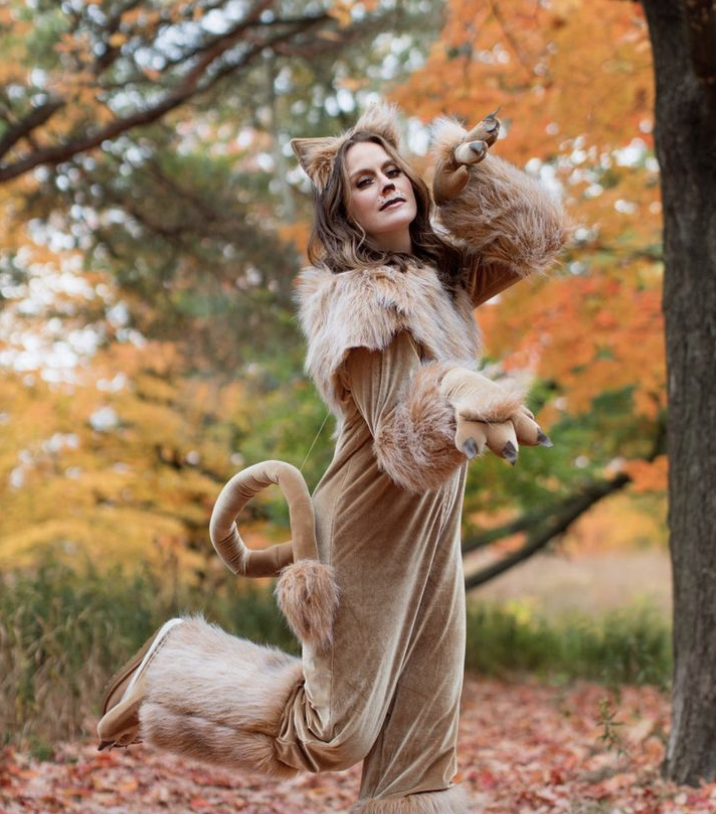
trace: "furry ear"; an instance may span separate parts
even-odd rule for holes
[[[394,103],[382,102],[371,104],[359,118],[355,126],[339,136],[315,138],[293,138],[290,144],[302,167],[319,191],[324,189],[332,170],[336,155],[342,144],[357,132],[368,132],[377,134],[387,141],[394,149],[399,150],[399,133],[397,125],[398,109]]]
[[[371,104],[360,117],[351,132],[367,131],[382,136],[394,149],[399,149],[399,134],[397,125],[398,115],[398,107],[393,103],[382,102]]]
[[[335,158],[341,142],[340,137],[324,137],[320,138],[295,138],[290,141],[290,145],[304,170],[314,184],[319,190],[324,188],[330,175]]]

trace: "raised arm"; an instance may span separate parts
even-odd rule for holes
[[[439,118],[433,125],[433,151],[436,162],[433,191],[441,226],[465,248],[471,278],[469,283],[474,305],[478,305],[531,273],[545,271],[554,264],[570,233],[570,222],[560,202],[553,197],[534,179],[508,162],[487,153],[497,137],[500,122],[492,116],[488,116],[468,133],[455,119]]]

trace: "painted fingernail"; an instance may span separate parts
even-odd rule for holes
[[[478,155],[482,155],[485,152],[486,146],[484,141],[479,140],[475,141],[469,143],[469,146],[472,151]]]
[[[478,453],[478,448],[476,443],[474,439],[468,438],[463,445],[463,451],[466,456],[470,459],[474,458]]]
[[[540,429],[538,432],[537,438],[538,444],[539,444],[548,448],[553,447],[553,443],[549,437]]]
[[[492,132],[497,129],[497,123],[493,121],[489,122],[491,123],[485,125],[484,129],[488,132]]]
[[[503,448],[502,453],[503,457],[507,459],[510,464],[514,466],[518,458],[518,454],[517,450],[510,440],[508,441]]]

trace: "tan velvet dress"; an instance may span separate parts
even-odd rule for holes
[[[366,755],[361,796],[375,798],[448,788],[456,770],[455,751],[464,655],[464,592],[460,547],[460,514],[466,466],[461,461],[440,488],[418,494],[406,491],[380,470],[372,446],[382,417],[394,410],[402,389],[420,364],[419,352],[409,332],[397,336],[384,352],[354,351],[342,376],[353,403],[340,430],[334,460],[313,494],[321,559],[334,565],[341,599],[334,627],[334,648],[305,662],[306,681],[288,709],[278,741],[280,759],[297,767],[311,770],[347,768]]]
[[[444,289],[434,269],[417,263],[403,272],[393,267],[357,270],[342,276],[318,268],[304,271],[299,286],[301,313],[309,345],[308,367],[325,399],[340,418],[333,461],[313,493],[320,559],[334,566],[340,593],[332,650],[318,655],[304,648],[304,681],[295,691],[282,719],[276,755],[290,766],[311,771],[346,768],[364,758],[360,799],[382,800],[449,789],[456,770],[456,740],[465,651],[465,602],[460,540],[460,524],[467,460],[454,446],[454,410],[436,391],[442,375],[454,365],[475,367],[479,338],[472,307],[520,278],[503,270],[468,278],[453,296]]]

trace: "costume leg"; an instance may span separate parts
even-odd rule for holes
[[[372,799],[360,801],[351,808],[350,814],[470,814],[469,803],[461,787],[455,786],[442,791],[418,793],[387,799]]]
[[[370,710],[357,703],[355,714],[345,725],[337,726],[330,722],[330,711],[323,697],[320,673],[315,674],[312,694],[307,690],[303,661],[271,647],[261,646],[231,635],[199,618],[190,618],[174,629],[146,671],[147,690],[139,712],[142,738],[156,746],[196,759],[279,778],[293,776],[301,770],[314,771],[347,769],[364,758],[378,734],[379,726],[373,726]]]
[[[460,791],[454,787],[456,726],[464,657],[464,592],[458,532],[463,471],[449,491],[453,498],[435,492],[416,497],[394,487],[381,514],[363,511],[375,503],[375,489],[386,495],[391,485],[358,466],[361,476],[350,481],[349,508],[329,534],[332,513],[317,511],[319,542],[334,547],[320,556],[335,567],[341,599],[334,623],[333,649],[316,653],[305,647],[302,660],[230,635],[197,619],[176,626],[146,672],[147,693],[140,709],[143,738],[156,745],[192,757],[282,778],[300,771],[343,770],[365,758],[365,772],[356,814],[431,812],[463,814]]]
[[[431,566],[431,579],[425,588],[409,649],[388,713],[378,738],[364,761],[360,798],[350,814],[468,814],[468,803],[461,788],[450,785],[457,770],[456,749],[460,700],[464,668],[465,638],[465,607],[463,575],[456,526],[448,518]]]
[[[147,671],[147,691],[139,713],[142,738],[156,746],[203,761],[231,766],[280,778],[295,775],[296,770],[275,758],[274,740],[287,700],[303,677],[300,660],[273,648],[258,645],[231,635],[199,618],[190,618],[173,630]]]

